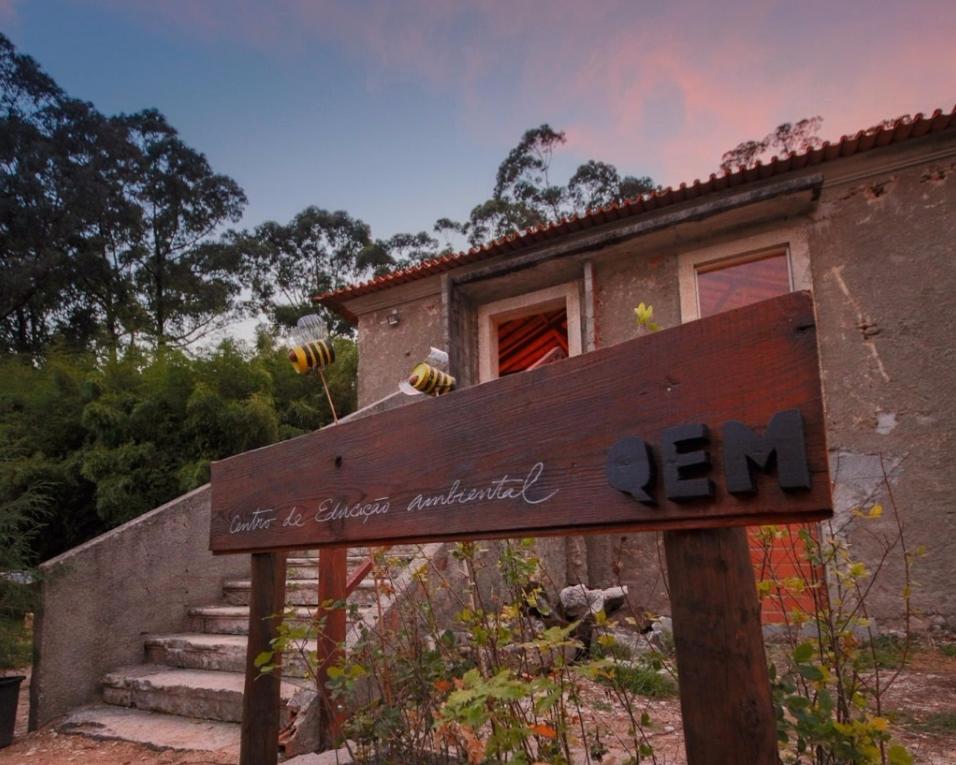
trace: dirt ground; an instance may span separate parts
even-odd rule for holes
[[[892,733],[914,754],[914,762],[920,765],[956,765],[956,656],[948,656],[932,648],[925,648],[916,653],[887,693],[884,713],[892,722]],[[236,760],[226,755],[207,752],[157,751],[145,746],[123,742],[95,740],[82,735],[58,733],[52,725],[32,733],[26,733],[29,698],[29,687],[27,681],[22,685],[14,743],[0,752],[0,765],[56,765],[73,762],[103,765],[228,765]],[[685,765],[679,703],[677,699],[647,699],[650,717],[649,742],[654,747],[656,760],[660,765]],[[584,719],[600,716],[618,730],[627,730],[627,716],[621,711],[603,712],[585,710]],[[615,741],[605,741],[608,750],[599,765],[621,765],[625,759]]]

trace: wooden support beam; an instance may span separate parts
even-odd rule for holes
[[[278,737],[280,718],[280,698],[281,670],[277,668],[273,673],[260,676],[254,661],[258,654],[271,648],[270,641],[277,636],[278,619],[270,618],[284,610],[286,571],[286,553],[275,553],[252,553],[251,558],[251,581],[249,623],[242,716],[239,765],[276,765],[278,758]]]
[[[317,641],[317,689],[320,695],[319,722],[320,751],[330,748],[340,739],[344,715],[327,693],[328,669],[335,665],[339,659],[346,639],[347,623],[347,613],[344,607],[325,609],[323,605],[331,603],[343,605],[347,597],[347,547],[331,547],[320,551],[318,591],[319,608],[317,612],[317,619],[324,619],[324,624],[320,628]]]
[[[721,528],[704,530],[666,531],[664,535],[686,752],[689,765],[725,765],[732,762],[754,765],[776,765],[779,761],[774,713],[761,627],[760,610],[746,536],[744,528]]]

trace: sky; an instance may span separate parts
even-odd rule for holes
[[[956,3],[951,0],[752,2],[733,0],[684,2],[529,0],[381,0],[0,0],[0,28],[21,50],[35,57],[69,94],[92,102],[106,114],[158,107],[193,147],[205,153],[216,170],[236,178],[250,199],[242,224],[252,226],[269,219],[285,222],[307,205],[346,210],[369,223],[377,237],[429,228],[439,216],[463,220],[473,206],[491,195],[496,167],[526,129],[547,122],[569,137],[554,166],[561,181],[582,161],[598,159],[668,186],[710,175],[723,152],[745,139],[761,137],[781,122],[822,115],[822,138],[835,139],[889,117],[956,105]]]

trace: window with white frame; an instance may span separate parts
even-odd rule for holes
[[[808,251],[805,233],[798,229],[787,229],[745,238],[683,253],[679,257],[678,267],[680,288],[682,322],[705,317],[767,299],[795,290],[809,290],[811,286]]]
[[[481,305],[478,309],[479,382],[485,382],[557,359],[580,354],[582,349],[579,286],[572,282]]]

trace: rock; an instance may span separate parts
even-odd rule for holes
[[[349,754],[347,746],[342,748],[318,753],[311,752],[292,757],[291,759],[285,760],[285,765],[348,765],[354,762]]]
[[[602,634],[607,635],[614,639],[615,643],[625,649],[631,657],[635,657],[648,650],[649,646],[646,638],[633,630],[623,629],[617,626],[612,626],[605,629]]]
[[[652,621],[650,630],[647,634],[647,638],[650,643],[659,650],[665,653],[670,653],[674,648],[672,622],[671,617],[661,616]]]
[[[290,713],[291,719],[288,725],[279,732],[279,741],[283,745],[287,756],[292,757],[296,755],[313,752],[319,747],[319,697],[317,692],[309,689],[303,689],[294,695],[287,704]]]
[[[628,591],[626,586],[615,586],[603,590],[604,606],[605,613],[609,615],[618,610],[626,604]]]
[[[571,621],[580,619],[589,614],[595,614],[604,609],[605,602],[603,590],[593,590],[581,585],[575,585],[561,590],[559,594],[559,602],[563,615]]]

